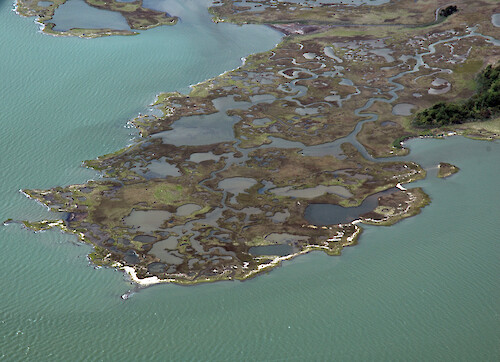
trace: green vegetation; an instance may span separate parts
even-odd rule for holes
[[[445,8],[440,10],[439,12],[439,16],[443,17],[447,17],[458,11],[458,9],[456,5],[451,5]]]
[[[477,78],[478,91],[474,96],[465,101],[448,103],[444,102],[440,102],[429,108],[417,113],[413,121],[413,125],[420,128],[431,128],[482,120],[488,119],[500,112],[500,63],[495,66],[489,65],[481,72]]]
[[[186,198],[186,196],[182,186],[178,185],[168,184],[164,183],[157,186],[154,192],[155,198],[167,204],[173,204],[178,202]]]

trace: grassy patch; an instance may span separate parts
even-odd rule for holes
[[[185,200],[183,201],[188,201],[188,196],[185,191],[184,187],[180,185],[170,184],[162,184],[155,187],[154,194],[155,199],[162,202],[166,204],[176,204],[180,201]]]

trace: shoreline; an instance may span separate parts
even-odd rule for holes
[[[110,267],[123,271],[130,281],[141,287],[148,287],[160,284],[172,284],[189,286],[193,286],[198,284],[222,281],[238,281],[242,282],[251,279],[264,272],[271,272],[275,267],[280,267],[282,262],[294,259],[299,256],[307,254],[314,251],[326,251],[330,250],[328,247],[316,244],[311,244],[304,249],[295,253],[282,256],[276,256],[269,262],[265,264],[259,264],[256,269],[252,270],[241,278],[221,277],[224,273],[212,279],[209,278],[197,280],[180,280],[172,278],[161,279],[155,276],[144,278],[138,278],[136,271],[133,267],[121,265],[111,265]],[[346,239],[350,242],[345,247],[352,246],[362,232],[362,228],[356,226],[356,232]],[[354,221],[350,224],[354,225]]]

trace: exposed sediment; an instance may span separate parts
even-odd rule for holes
[[[440,178],[446,178],[460,171],[460,169],[456,166],[448,163],[442,162],[438,165],[438,175],[436,175]]]

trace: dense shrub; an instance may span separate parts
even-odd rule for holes
[[[427,109],[417,113],[414,118],[413,125],[422,128],[437,127],[474,121],[484,120],[500,113],[500,63],[496,66],[489,65],[477,76],[477,93],[469,99],[461,102],[440,102]]]
[[[439,12],[439,16],[443,17],[447,17],[458,11],[458,10],[457,6],[453,5],[451,5],[445,8],[440,10]]]

